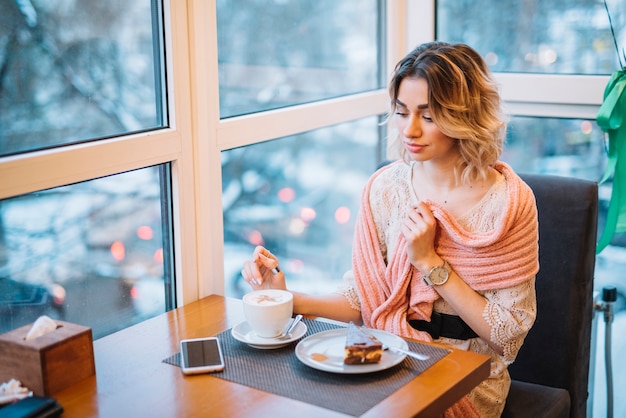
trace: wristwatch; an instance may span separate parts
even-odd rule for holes
[[[451,267],[445,259],[443,265],[433,267],[428,274],[423,276],[424,282],[429,286],[438,286],[442,285],[446,283],[449,277],[451,271]]]

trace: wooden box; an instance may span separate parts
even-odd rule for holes
[[[32,324],[24,326],[0,335],[0,383],[15,379],[19,380],[23,386],[33,391],[35,395],[49,396],[83,379],[95,374],[95,367],[93,351],[93,340],[91,328],[62,321],[56,320],[57,329],[49,333],[33,339],[24,340]]]

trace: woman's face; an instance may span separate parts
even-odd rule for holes
[[[403,141],[403,145],[411,160],[420,161],[433,161],[453,159],[458,158],[458,152],[455,146],[455,141],[442,133],[432,120],[428,104],[428,84],[423,78],[404,78],[399,85],[397,98],[395,118],[399,132]]]

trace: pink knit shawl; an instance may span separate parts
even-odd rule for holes
[[[499,162],[494,166],[506,179],[508,196],[506,206],[502,208],[504,213],[498,225],[492,231],[477,234],[465,231],[445,209],[433,202],[428,202],[433,213],[438,222],[438,230],[435,246],[436,252],[449,263],[455,272],[475,290],[484,291],[514,286],[532,278],[538,270],[538,228],[536,204],[532,191],[507,164]],[[410,338],[431,341],[430,335],[413,329],[406,321],[410,312],[412,318],[430,320],[434,302],[439,298],[438,293],[424,283],[419,272],[409,262],[404,237],[400,234],[395,253],[387,255],[390,259],[387,265],[382,254],[369,202],[371,185],[374,179],[393,165],[389,165],[375,173],[366,185],[362,194],[361,208],[357,221],[353,249],[353,269],[355,276],[356,288],[361,304],[361,311],[364,322],[367,326]]]

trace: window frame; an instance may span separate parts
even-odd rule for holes
[[[170,127],[153,131],[0,158],[0,199],[88,180],[158,164],[171,163],[173,236],[177,305],[181,306],[210,294],[224,294],[223,235],[221,152],[226,150],[353,120],[383,114],[387,111],[387,90],[383,89],[221,120],[219,112],[216,6],[215,0],[189,0],[185,2],[164,0],[165,67]],[[573,76],[497,73],[496,77],[500,83],[506,106],[511,115],[549,117],[594,118],[602,101],[602,94],[610,76]],[[415,45],[435,38],[435,0],[388,0],[385,12],[387,41],[386,57],[388,74],[399,59]]]

